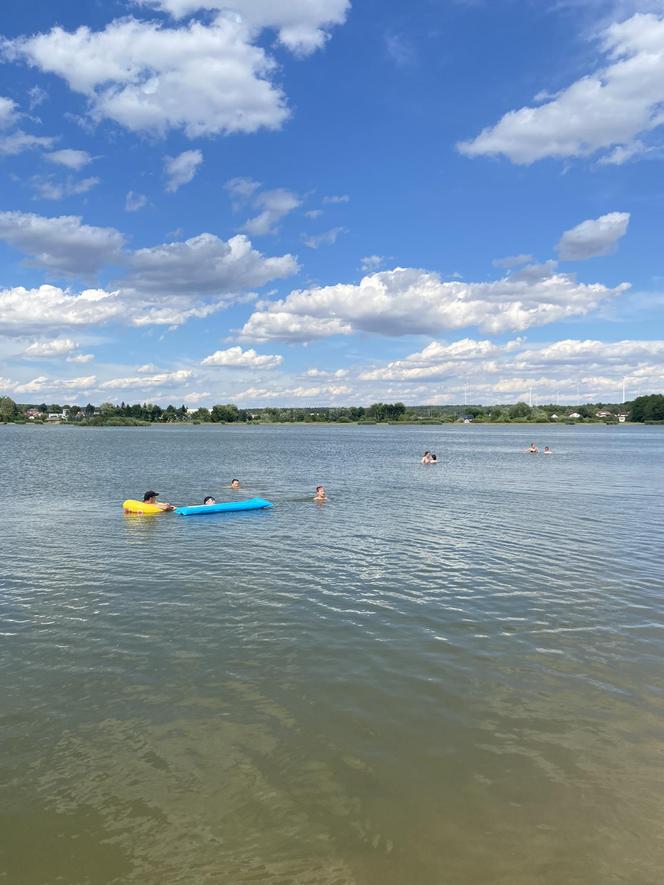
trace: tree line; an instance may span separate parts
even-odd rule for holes
[[[100,405],[63,405],[56,403],[20,404],[8,397],[0,397],[0,422],[45,421],[49,414],[66,415],[65,421],[84,425],[142,424],[187,422],[202,423],[313,423],[319,422],[360,423],[397,423],[401,422],[444,423],[465,420],[499,423],[519,422],[544,423],[554,420],[571,420],[571,415],[579,415],[572,420],[590,421],[618,421],[618,414],[625,414],[634,422],[664,422],[664,394],[637,397],[633,402],[624,404],[597,403],[563,407],[557,404],[531,406],[523,402],[492,406],[468,405],[406,406],[403,402],[389,403],[378,402],[369,406],[309,407],[270,407],[243,409],[232,403],[214,405],[211,409],[169,405],[164,408],[152,403],[116,404],[105,402]]]

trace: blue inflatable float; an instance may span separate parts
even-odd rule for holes
[[[187,516],[196,515],[208,515],[225,512],[235,512],[270,508],[273,506],[271,502],[261,498],[253,498],[247,500],[224,502],[207,505],[200,505],[180,507],[176,508],[175,513],[181,515]]]

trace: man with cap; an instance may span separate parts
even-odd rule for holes
[[[159,493],[151,490],[145,492],[143,499],[143,503],[148,503],[157,507],[165,511],[171,511],[175,509],[175,506],[169,503],[159,502],[156,500]]]

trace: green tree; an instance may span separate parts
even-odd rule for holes
[[[631,420],[636,422],[653,421],[664,421],[664,395],[658,394],[638,397],[633,401],[631,409]]]
[[[524,402],[520,401],[510,407],[508,414],[510,419],[519,419],[528,418],[531,413],[531,407]]]
[[[0,397],[0,421],[9,422],[14,421],[19,412],[18,408],[15,402],[10,397]]]

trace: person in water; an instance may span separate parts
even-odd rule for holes
[[[545,446],[543,452],[544,455],[549,455],[553,454],[552,450],[547,446]]]
[[[175,510],[175,506],[169,503],[159,502],[157,500],[158,493],[152,490],[150,490],[144,493],[143,502],[157,507],[162,510],[167,511]]]
[[[206,505],[212,505],[216,504],[216,499],[212,496],[206,496],[204,499],[203,504]]]
[[[432,455],[430,451],[426,450],[421,460],[422,465],[423,464],[429,464],[433,463],[432,460]]]
[[[316,502],[325,502],[328,500],[326,494],[325,489],[323,485],[317,485],[316,488],[315,495],[313,500]]]
[[[432,464],[436,464],[438,461],[437,456],[435,453],[431,453],[431,458],[430,463]]]
[[[539,451],[535,443],[533,441],[527,451],[528,453],[535,454],[539,452]]]
[[[238,479],[232,479],[230,486],[233,489],[239,489],[240,487],[240,483]]]

